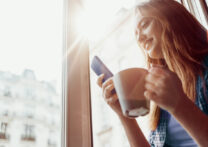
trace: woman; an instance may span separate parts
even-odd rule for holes
[[[154,104],[151,108],[150,118],[151,130],[149,141],[147,141],[137,123],[136,120],[128,118],[123,116],[120,107],[117,96],[116,94],[111,95],[111,91],[114,87],[112,79],[107,80],[105,83],[102,83],[103,75],[98,78],[98,85],[103,89],[103,96],[107,102],[118,115],[125,129],[129,142],[132,147],[141,147],[150,146],[163,147],[161,146],[185,147],[208,146],[208,103],[207,99],[208,91],[208,46],[206,33],[206,29],[180,4],[173,0],[150,0],[135,7],[136,27],[135,31],[138,44],[143,48],[147,57],[149,72],[145,79],[146,80],[144,96]]]

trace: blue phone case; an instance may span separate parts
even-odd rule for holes
[[[98,56],[94,56],[93,60],[92,61],[91,66],[92,70],[96,73],[96,75],[100,76],[98,75],[104,74],[104,78],[102,82],[104,82],[109,78],[113,76],[112,72],[110,71],[100,59]],[[112,94],[115,93],[115,89],[114,88],[111,92]]]
[[[104,77],[103,82],[107,80],[109,78],[113,76],[112,72],[110,71],[100,59],[99,57],[95,56],[94,57],[92,61],[91,66],[91,67],[95,73],[99,76],[99,75],[104,74]]]

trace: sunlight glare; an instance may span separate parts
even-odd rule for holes
[[[77,14],[75,25],[76,25],[76,29],[77,33],[81,36],[87,37],[90,40],[95,40],[101,37],[102,31],[104,29],[101,29],[104,23],[102,19],[99,19],[99,16],[95,15],[82,11]]]
[[[87,0],[82,11],[81,11],[77,13],[75,25],[76,25],[76,30],[79,35],[86,37],[90,40],[98,40],[104,35],[107,28],[106,28],[112,20],[114,17],[116,12],[121,8],[122,4],[122,2],[118,0],[107,0],[103,1],[97,0]]]

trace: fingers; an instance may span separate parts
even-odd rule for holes
[[[102,74],[98,77],[97,82],[98,85],[100,85],[98,86],[102,88],[102,93],[105,100],[108,104],[110,104],[115,102],[119,99],[118,98],[116,93],[112,93],[112,91],[114,88],[114,86],[112,78],[107,79],[104,83],[102,82],[104,77],[104,74]]]
[[[144,92],[144,96],[148,99],[150,100],[151,98],[151,100],[155,97],[157,96],[156,91],[157,89],[155,85],[151,83],[146,83],[145,85],[146,91]]]
[[[165,85],[165,81],[166,83],[167,79],[170,75],[169,71],[163,68],[155,67],[156,68],[151,68],[149,71],[149,72],[145,78],[145,80],[147,83],[151,83],[155,85],[155,86],[159,88],[160,87],[164,87]]]
[[[108,85],[113,84],[113,82],[112,78],[110,78],[106,80],[102,85],[102,89],[105,89]]]
[[[148,73],[145,78],[145,81],[150,83],[155,84],[155,82],[160,80],[161,77],[160,76],[156,76],[150,73]]]
[[[162,94],[166,84],[165,82],[167,82],[166,80],[168,75],[168,71],[167,70],[160,67],[154,67],[150,69],[149,72],[145,78],[145,86],[146,92],[145,90],[144,95],[147,99],[156,100],[156,98]]]
[[[157,76],[150,74],[148,74],[145,78],[146,83],[149,83],[155,85],[155,88],[164,87],[165,85],[166,78],[165,77]]]
[[[112,96],[112,97],[105,99],[108,104],[110,104],[114,103],[119,99],[115,96]]]
[[[145,86],[146,90],[153,91],[154,92],[157,87],[153,84],[151,83],[146,83]]]
[[[97,83],[99,87],[102,87],[102,82],[104,78],[104,74],[103,74],[99,75],[99,76],[97,80]]]
[[[103,96],[106,102],[109,104],[113,103],[118,100],[118,98],[116,94],[114,94],[116,93],[112,94],[112,89],[113,91],[114,87],[113,83],[110,83],[109,85],[104,88],[103,86]]]
[[[107,98],[111,97],[112,95],[111,91],[115,88],[114,87],[113,83],[108,84],[105,88],[103,85],[103,89],[102,87],[104,97]]]
[[[104,74],[102,74],[100,75],[99,76],[97,80],[97,85],[98,83],[99,87],[104,88],[110,84],[114,82],[113,81],[112,78],[107,79],[103,84]]]
[[[150,100],[150,99],[153,100],[156,98],[156,94],[154,92],[150,91],[145,91],[144,94],[145,97]]]
[[[165,68],[159,67],[153,67],[149,69],[149,73],[153,74],[151,75],[160,76],[168,76],[169,74],[169,73]]]
[[[154,93],[154,96],[157,96],[162,94],[163,92],[163,88],[161,86],[157,86],[154,84],[150,83],[146,83],[145,86],[146,91],[151,91],[149,92]]]

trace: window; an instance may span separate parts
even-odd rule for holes
[[[176,0],[177,2],[182,3],[181,0]]]
[[[57,143],[55,139],[57,136],[56,137],[56,132],[55,132],[52,130],[51,129],[49,133],[50,135],[48,139],[48,147],[57,147]]]
[[[92,46],[90,49],[90,59],[92,59],[94,55],[98,55],[100,57],[113,73],[116,73],[123,69],[134,67],[141,67],[145,68],[145,60],[143,54],[140,49],[139,49],[134,37],[133,26],[133,18],[134,14],[130,8],[129,10],[125,3],[120,5],[120,7],[115,13],[111,12],[111,19],[107,20],[110,23],[111,27],[108,31],[113,31],[106,36],[105,40],[103,39],[97,46],[96,42],[90,42],[90,46]],[[93,142],[95,146],[104,147],[113,146],[126,147],[130,146],[128,142],[127,138],[122,125],[120,121],[114,112],[110,108],[103,99],[101,90],[96,83],[97,77],[95,73],[91,72],[91,90],[92,108],[92,112],[93,136],[94,142]],[[147,121],[147,117],[141,117],[136,119],[137,120],[144,132],[147,137],[148,133],[147,127],[145,124]],[[113,3],[105,1],[106,6]],[[99,27],[102,31],[105,27],[104,25],[103,28]],[[114,4],[117,5],[117,3]]]
[[[30,1],[26,0],[7,0],[5,1],[0,1],[0,17],[2,22],[0,25],[0,39],[2,43],[0,45],[0,146],[8,147],[54,147],[54,143],[56,143],[56,147],[61,147],[62,111],[62,67],[63,45],[63,4],[64,0],[34,0]],[[53,128],[55,138],[51,138],[49,142],[51,128]]]
[[[24,126],[24,132],[22,136],[21,137],[22,140],[25,141],[35,141],[36,139],[35,140],[34,128],[36,128],[32,125],[26,124]]]
[[[207,15],[208,17],[207,13],[208,13],[207,9],[208,11],[207,7],[206,2],[202,0],[183,0],[183,2],[186,7],[197,19],[207,30],[208,28],[208,18]]]
[[[66,7],[66,20],[65,25],[66,30],[65,39],[65,53],[67,57],[64,63],[64,76],[68,78],[64,82],[65,88],[63,89],[64,95],[68,98],[63,102],[65,103],[64,107],[66,119],[64,123],[66,136],[64,145],[71,146],[85,146],[89,147],[93,146],[100,147],[105,147],[116,146],[125,147],[130,146],[128,142],[123,129],[117,117],[107,105],[102,98],[100,89],[96,84],[96,80],[97,78],[94,73],[90,71],[90,62],[94,55],[98,55],[114,74],[115,73],[128,67],[145,67],[144,57],[142,55],[139,51],[133,37],[132,26],[132,13],[131,9],[134,3],[133,1],[101,0],[85,0],[78,2],[74,0],[68,0]],[[181,3],[206,27],[206,22],[202,12],[201,14],[201,7],[198,2],[186,0],[176,0]],[[142,129],[146,136],[148,135],[147,124],[147,119],[144,117],[137,119]],[[89,39],[86,41],[86,37]]]
[[[92,144],[95,146],[129,146],[124,131],[121,133],[122,128],[118,119],[115,115],[102,100],[101,93],[96,84],[96,77],[91,71],[89,76],[89,62],[95,54],[99,55],[114,73],[118,72],[122,68],[126,68],[126,62],[130,64],[131,67],[138,66],[144,66],[143,58],[139,52],[138,48],[133,38],[133,33],[130,28],[132,24],[132,12],[130,9],[134,3],[134,1],[126,1],[122,2],[118,1],[89,1],[85,0],[81,5],[75,1],[70,1],[68,6],[69,10],[67,19],[66,49],[67,57],[66,65],[67,69],[65,74],[68,76],[66,93],[67,97],[66,104],[67,119],[66,122],[67,126],[66,130],[66,134],[69,138],[66,142],[67,145],[72,146],[92,146]],[[79,30],[94,31],[90,33],[88,44],[85,39],[87,33]],[[85,14],[90,13],[92,16],[86,20]],[[110,11],[97,11],[102,9],[104,10],[108,9]],[[117,63],[121,60],[122,67]],[[90,28],[84,30],[82,26]],[[87,12],[82,12],[84,7]],[[89,91],[89,83],[90,87],[93,91]],[[89,118],[92,113],[92,119]],[[91,101],[89,95],[91,93]],[[118,51],[120,54],[117,55]],[[89,25],[94,23],[94,25]],[[127,46],[129,50],[126,49]],[[145,121],[143,121],[144,125]]]
[[[8,123],[4,122],[1,122],[0,135],[0,139],[7,140],[9,139],[9,134],[8,136],[7,131]]]
[[[9,97],[11,97],[11,92],[9,88],[10,87],[6,87],[4,91],[4,96]]]

